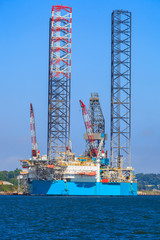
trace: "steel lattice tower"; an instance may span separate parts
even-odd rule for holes
[[[103,114],[99,100],[99,96],[98,93],[91,93],[91,96],[89,102],[89,106],[88,111],[90,119],[93,132],[94,133],[103,133],[104,135],[105,131],[105,122]],[[101,140],[102,139],[97,139],[95,134],[94,134],[95,140],[95,147],[98,149],[99,144]],[[90,141],[86,140],[86,153],[90,151],[90,147],[89,142]],[[102,149],[104,150],[105,142],[106,141],[104,141]]]
[[[89,108],[88,110],[91,122],[92,128],[94,133],[104,133],[105,131],[105,123],[104,118],[101,107],[99,100],[99,96],[98,93],[91,93],[91,96],[89,102]]]
[[[111,166],[125,169],[126,167],[130,166],[130,157],[131,123],[131,12],[121,10],[117,10],[112,12],[112,20],[111,59]]]
[[[50,20],[49,48],[49,72],[48,95],[48,141],[47,152],[49,160],[53,160],[59,156],[60,152],[65,152],[67,147],[69,143],[70,135],[70,103],[71,67],[71,40],[72,12],[72,8],[67,6],[57,6],[52,6],[52,16]]]

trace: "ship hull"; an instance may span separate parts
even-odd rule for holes
[[[33,181],[29,183],[29,194],[32,195],[57,195],[64,196],[62,195],[75,196],[128,196],[137,195],[137,183],[121,182],[112,183],[92,182],[66,182],[62,180],[53,181],[33,180]]]

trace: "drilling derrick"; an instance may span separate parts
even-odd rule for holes
[[[95,142],[95,146],[97,150],[102,139],[103,136],[104,138],[104,140],[101,148],[104,152],[105,140],[107,139],[107,135],[103,133],[105,133],[105,122],[103,114],[99,100],[99,96],[98,93],[91,93],[91,96],[89,102],[89,107],[88,112],[91,123],[92,128],[94,136]],[[87,156],[90,151],[90,146],[89,141],[86,134],[84,134],[84,138],[86,141],[86,149],[85,151]]]
[[[48,144],[47,148],[48,159],[56,162],[57,157],[59,156],[61,152],[65,152],[69,144],[70,134],[70,95],[71,73],[71,36],[72,14],[72,8],[65,6],[57,6],[52,6],[52,16],[50,20],[49,50],[49,72],[48,95]]]
[[[100,104],[99,100],[99,96],[98,93],[91,93],[91,95],[89,103],[89,108],[88,110],[91,122],[91,123],[93,130],[94,133],[104,133],[105,131],[105,122],[104,118]]]
[[[130,167],[130,150],[131,128],[131,12],[121,10],[117,10],[112,12],[112,21],[111,58],[111,166],[123,169]]]
[[[88,139],[90,146],[90,150],[92,154],[92,156],[96,157],[97,155],[97,150],[95,146],[95,141],[93,133],[93,131],[91,123],[88,112],[84,103],[80,100],[79,99],[82,110],[82,113],[86,129]]]

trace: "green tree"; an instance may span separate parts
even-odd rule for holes
[[[13,171],[9,171],[8,174],[8,178],[10,179],[15,177],[15,172]]]
[[[7,181],[8,179],[8,172],[6,171],[1,171],[0,174],[0,180]]]

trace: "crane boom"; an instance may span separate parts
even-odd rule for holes
[[[93,132],[92,128],[91,123],[88,112],[84,103],[80,100],[79,100],[82,110],[83,117],[86,129],[87,135],[88,135],[88,139],[90,144],[92,155],[93,156],[95,156],[96,158],[97,154],[97,149],[95,147],[95,141]]]
[[[33,157],[37,158],[38,154],[37,155],[38,148],[36,138],[35,124],[35,120],[33,108],[32,103],[30,103],[30,121],[31,135],[32,151],[32,157]]]

